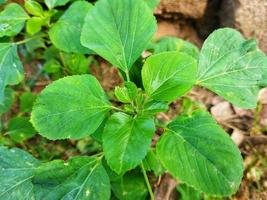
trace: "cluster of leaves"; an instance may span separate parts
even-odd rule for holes
[[[49,37],[53,45],[45,53],[49,57],[44,66],[48,73],[59,73],[64,64],[69,76],[57,80],[47,86],[38,96],[31,112],[31,122],[39,134],[51,140],[68,139],[80,139],[90,135],[101,143],[103,151],[93,156],[76,156],[66,161],[58,160],[42,163],[24,151],[17,149],[0,148],[0,199],[19,199],[22,193],[26,199],[110,199],[112,190],[117,199],[145,199],[149,191],[153,200],[153,195],[145,171],[152,171],[157,177],[166,171],[183,183],[178,189],[183,196],[187,190],[198,191],[215,196],[228,196],[235,193],[239,186],[243,172],[242,158],[238,149],[228,135],[205,110],[198,110],[184,114],[165,124],[155,119],[157,113],[167,111],[170,103],[190,91],[194,85],[205,87],[237,106],[243,108],[254,108],[257,103],[257,93],[263,87],[267,86],[267,57],[257,49],[257,41],[244,39],[239,32],[228,28],[215,30],[206,40],[200,52],[194,45],[176,38],[166,37],[153,43],[150,42],[156,30],[156,21],[151,9],[156,5],[156,1],[133,0],[100,0],[93,5],[85,1],[76,1],[70,4],[67,10],[63,13],[53,8],[69,3],[69,0],[44,0],[49,11],[44,11],[42,5],[35,1],[26,1],[25,8],[31,17],[17,4],[8,4],[0,15],[0,36],[6,36],[8,41],[20,32],[26,23],[26,31],[30,36],[23,41],[0,43],[0,102],[4,105],[2,109],[6,109],[11,95],[7,86],[19,83],[23,78],[23,68],[17,53],[17,45],[38,40],[42,46],[46,45],[43,40]],[[126,82],[116,87],[114,93],[117,101],[121,102],[120,106],[113,105],[96,78],[82,68],[90,63],[86,57],[91,54],[97,54],[119,69]],[[152,140],[158,126],[164,129],[155,147],[151,147]],[[145,49],[154,54],[143,60],[141,55]],[[12,127],[16,127],[16,121],[10,125],[12,133]],[[140,177],[140,168],[145,178]],[[200,194],[195,192],[196,198],[200,198]],[[29,129],[24,132],[30,135]],[[60,74],[57,78],[67,74]],[[46,30],[48,34],[42,34]]]

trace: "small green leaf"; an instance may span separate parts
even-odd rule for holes
[[[33,182],[34,186],[34,190],[36,195],[37,200],[67,199],[74,200],[86,200],[84,199],[93,200],[109,200],[110,196],[110,184],[108,176],[99,159],[98,158],[82,157],[73,157],[67,161],[57,160],[40,165],[37,170],[35,170]]]
[[[42,7],[37,1],[31,0],[26,0],[24,4],[24,6],[28,13],[35,16],[41,17],[43,16],[43,12],[44,12]]]
[[[176,178],[190,186],[202,191],[207,194],[219,196],[228,196],[235,193],[239,187],[243,173],[243,165],[242,158],[238,149],[232,140],[207,112],[198,110],[191,115],[193,116],[180,116],[169,124],[167,129],[160,139],[157,145],[157,152],[164,167],[166,169]]]
[[[195,82],[196,75],[197,69],[196,60],[192,57],[186,54],[174,51],[170,52],[167,52],[154,55],[148,58],[145,63],[142,70],[142,77],[143,83],[145,90],[150,97],[155,100],[162,101],[172,101],[179,97],[183,95],[191,89]]]
[[[4,99],[3,104],[0,104],[0,117],[1,115],[2,114],[3,114],[9,111],[12,106],[12,105],[14,101],[14,91],[10,88],[5,88],[4,95]]]
[[[152,101],[147,102],[144,104],[144,108],[143,110],[144,114],[153,115],[154,115],[160,112],[164,112],[168,110],[169,108],[168,104],[164,102],[160,101],[156,101],[152,100]]]
[[[14,36],[18,34],[22,29],[26,20],[27,18],[28,20],[28,16],[26,13],[20,5],[15,3],[9,3],[5,8],[0,14],[0,38],[4,36]]]
[[[52,140],[70,138],[81,138],[94,132],[100,125],[105,118],[111,107],[100,84],[96,79],[96,78],[90,75],[76,75],[63,78],[54,82],[45,88],[38,97],[32,111],[31,121],[40,134]]]
[[[117,86],[115,89],[115,94],[117,98],[120,102],[126,103],[130,103],[131,102],[136,98],[138,90],[137,89],[136,85],[132,82],[125,82],[123,86]]]
[[[33,35],[39,32],[44,24],[44,22],[45,22],[43,18],[37,17],[33,17],[29,19],[28,19],[26,23],[26,29],[27,33],[30,33],[28,34]]]
[[[43,38],[35,38],[37,39],[33,39],[29,41],[25,44],[26,48],[29,53],[34,53],[36,49],[41,48],[45,49],[46,47],[45,42]]]
[[[165,171],[165,170],[160,162],[159,158],[158,157],[158,156],[155,151],[151,149],[148,153],[143,162],[144,166],[146,171],[151,171],[157,176],[158,176],[162,175]]]
[[[25,151],[16,148],[8,149],[2,146],[0,149],[0,186],[1,184],[0,191],[0,200],[21,200],[23,194],[23,199],[28,200],[36,199],[34,197],[33,185],[31,180],[33,176],[33,172],[39,164],[38,160],[37,160]]]
[[[156,30],[156,22],[152,12],[143,0],[99,0],[88,14],[85,21],[82,31],[81,40],[82,44],[95,52],[117,67],[125,72],[129,71],[132,66],[146,47]]]
[[[51,59],[46,62],[45,63],[43,68],[45,72],[50,73],[56,73],[60,71],[61,71],[62,66],[61,65],[56,59]]]
[[[53,9],[55,7],[59,6],[63,6],[69,2],[71,0],[44,0],[45,2],[45,3],[49,9]]]
[[[180,184],[176,187],[179,192],[181,197],[180,199],[183,200],[202,200],[202,199],[201,195],[202,196],[200,191],[198,191],[191,187],[185,184]]]
[[[82,26],[84,23],[84,19],[86,15],[92,7],[93,6],[89,3],[85,1],[77,1],[72,4],[60,18],[52,27],[49,31],[49,35],[52,42],[57,48],[66,52],[71,53],[71,52],[75,53],[79,53],[83,54],[92,52],[89,49],[82,46],[80,40]]]
[[[0,43],[0,104],[2,104],[4,100],[4,90],[6,85],[12,85],[17,84],[22,80],[24,76],[24,72],[23,67],[17,54],[17,47],[15,44],[9,43]]]
[[[21,96],[20,94],[19,100],[20,100],[19,104],[20,112],[30,112],[32,109],[34,102],[36,99],[36,95],[30,92],[24,92]]]
[[[153,119],[147,117],[141,116],[132,117],[126,114],[122,113],[114,113],[109,119],[105,127],[103,135],[103,148],[105,156],[109,165],[116,173],[121,174],[127,171],[136,167],[145,157],[150,147],[151,141],[154,134],[155,130]]]
[[[142,174],[135,172],[129,172],[122,177],[112,183],[111,188],[112,186],[112,190],[117,198],[120,200],[145,200],[148,194],[148,192],[146,184],[142,175]]]
[[[11,119],[10,119],[8,123],[8,130],[6,134],[9,135],[12,140],[19,143],[32,137],[36,134],[36,132],[32,125],[29,121],[29,118],[27,117],[16,117]]]
[[[84,55],[82,54],[78,54],[62,53],[62,54],[64,61],[65,65],[67,68],[69,73],[72,75],[86,74],[89,73],[89,64],[90,60]]]
[[[199,50],[196,46],[191,43],[178,38],[167,36],[159,39],[155,44],[153,53],[156,54],[168,51],[176,51],[180,52],[185,53],[197,59],[198,59],[199,54]]]
[[[267,75],[267,58],[264,54],[257,50],[255,41],[248,41],[243,38],[241,34],[233,29],[227,28],[215,30],[206,40],[200,52],[199,60],[197,84],[207,88],[224,98],[235,105],[242,108],[256,108],[257,95],[262,85],[260,84],[264,81],[264,76]]]

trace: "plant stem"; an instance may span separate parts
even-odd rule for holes
[[[130,81],[129,70],[126,70],[125,74],[126,72],[126,78],[128,82]]]
[[[155,200],[153,191],[152,190],[150,183],[148,179],[148,177],[146,173],[146,171],[144,167],[143,162],[142,161],[141,166],[142,172],[147,186],[151,199],[151,200]]]
[[[14,43],[18,45],[26,43],[29,41],[33,40],[34,39],[40,38],[43,36],[37,35],[39,36],[35,36],[19,41]]]

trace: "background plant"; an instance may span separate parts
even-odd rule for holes
[[[39,134],[51,140],[66,139],[80,139],[90,135],[102,145],[93,156],[76,156],[66,161],[58,160],[41,163],[23,150],[1,147],[1,170],[0,181],[3,185],[0,190],[0,199],[19,199],[21,193],[26,194],[26,199],[110,199],[111,189],[118,199],[145,199],[148,191],[153,200],[154,196],[146,172],[151,171],[157,176],[167,171],[184,184],[178,189],[184,192],[183,188],[199,191],[214,196],[229,196],[238,189],[243,174],[242,158],[238,149],[226,133],[216,123],[206,111],[200,110],[187,112],[166,124],[155,119],[157,113],[166,111],[171,102],[187,93],[195,85],[205,87],[221,96],[235,105],[244,108],[255,108],[258,90],[266,85],[266,56],[258,50],[255,40],[245,40],[237,31],[228,28],[215,30],[206,40],[200,52],[194,45],[179,39],[169,37],[150,44],[151,39],[156,29],[156,21],[149,6],[142,0],[118,0],[114,1],[100,0],[94,5],[84,1],[75,1],[59,18],[54,7],[64,5],[68,1],[46,1],[49,10],[45,12],[38,2],[27,1],[25,7],[32,17],[28,16],[18,4],[9,4],[1,14],[5,25],[2,34],[8,42],[2,43],[1,63],[2,101],[4,105],[8,105],[12,95],[7,85],[17,84],[23,77],[23,69],[16,52],[17,45],[35,41],[50,46],[43,51],[45,63],[43,70],[54,75],[55,79],[59,79],[48,86],[36,97],[30,93],[25,93],[23,97],[31,100],[25,102],[35,102],[31,116],[31,122]],[[89,73],[82,68],[92,60],[87,58],[87,54],[97,54],[119,68],[126,82],[115,88],[114,94],[119,104],[112,103],[113,98],[106,95],[96,78],[91,75],[74,75]],[[21,117],[9,125],[11,134],[19,121],[25,120],[25,138],[35,133],[30,124],[26,126],[28,119]],[[35,36],[25,36],[25,40],[13,42],[9,37],[18,34],[26,21],[26,32]],[[150,144],[157,128],[162,128],[163,132],[155,147]],[[10,19],[9,9],[20,10],[21,15]],[[154,54],[144,60],[141,55],[144,50],[149,50]],[[21,99],[21,108],[25,112],[31,112],[31,105],[26,107]],[[130,192],[133,185],[140,185],[136,192]],[[16,26],[11,25],[17,18]],[[63,75],[73,75],[62,78]],[[140,177],[140,170],[144,177]]]

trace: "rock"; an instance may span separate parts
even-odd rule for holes
[[[159,14],[162,15],[166,14],[175,13],[180,14],[188,18],[193,18],[195,19],[200,18],[204,16],[205,12],[208,2],[208,0],[161,0],[158,6],[155,11],[155,14]]]
[[[262,104],[267,104],[267,88],[265,88],[263,89],[259,92],[258,98],[258,101]]]
[[[219,121],[224,121],[228,119],[233,116],[234,113],[232,109],[231,104],[225,101],[224,101],[222,102],[221,102],[212,107],[211,108],[211,114]]]
[[[238,29],[246,38],[258,38],[261,49],[267,53],[267,0],[230,0],[232,1],[226,0],[222,0],[221,5],[221,10],[220,17],[222,26],[230,27]]]
[[[232,132],[231,138],[238,147],[243,141],[245,137],[244,132],[242,132],[242,131],[238,129],[234,129],[233,134]]]

